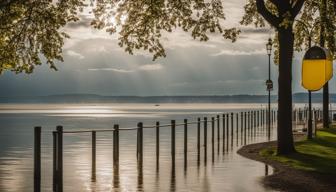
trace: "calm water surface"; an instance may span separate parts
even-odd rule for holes
[[[260,181],[266,174],[264,164],[249,160],[236,154],[243,143],[239,132],[238,141],[234,131],[234,140],[225,145],[223,150],[222,136],[218,146],[216,132],[215,154],[212,160],[211,139],[211,127],[209,123],[208,128],[208,148],[207,163],[204,162],[204,149],[202,145],[200,166],[197,165],[196,142],[196,125],[189,125],[188,130],[188,166],[185,171],[183,164],[183,127],[176,127],[176,167],[172,169],[170,151],[170,127],[161,128],[160,137],[160,166],[156,167],[155,154],[155,129],[144,129],[144,165],[142,175],[138,172],[136,160],[136,131],[121,131],[120,136],[120,161],[119,174],[113,172],[112,159],[112,133],[97,133],[97,178],[96,182],[91,182],[91,133],[77,134],[68,134],[64,136],[64,191],[197,191],[201,192],[208,191],[249,191],[254,192],[273,191],[263,187]],[[42,126],[42,191],[52,191],[52,132],[57,125],[63,125],[65,130],[86,129],[101,129],[112,128],[114,124],[119,124],[121,128],[135,127],[138,122],[144,122],[144,125],[154,125],[157,120],[164,124],[169,123],[173,118],[180,124],[185,117],[190,121],[194,121],[199,117],[212,117],[219,114],[265,108],[265,105],[257,104],[163,104],[159,106],[152,104],[73,104],[69,105],[57,104],[20,105],[8,104],[1,104],[0,112],[0,191],[33,191],[33,126]],[[253,143],[267,141],[264,130],[261,126],[257,131],[256,137],[247,138],[247,143]],[[272,170],[269,166],[267,174],[272,174]],[[203,127],[202,125],[201,140],[203,144]]]

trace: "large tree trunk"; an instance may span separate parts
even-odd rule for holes
[[[292,28],[288,27],[287,29],[278,29],[279,45],[279,76],[278,83],[279,87],[278,92],[278,123],[278,136],[278,146],[277,153],[280,155],[287,154],[295,152],[293,140],[292,127],[292,67],[294,36]]]

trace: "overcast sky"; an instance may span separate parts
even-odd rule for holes
[[[30,75],[22,74],[16,75],[8,72],[0,76],[1,96],[28,96],[73,93],[84,93],[108,95],[218,95],[245,94],[266,94],[265,83],[267,76],[267,57],[265,47],[267,40],[270,36],[269,28],[263,29],[254,29],[254,27],[243,27],[239,26],[239,21],[242,17],[245,0],[229,0],[224,4],[226,17],[225,25],[235,27],[241,27],[243,31],[238,41],[233,43],[218,36],[213,36],[209,42],[202,43],[192,39],[190,34],[177,30],[173,33],[164,36],[163,41],[168,57],[152,61],[152,55],[143,52],[139,52],[132,56],[124,52],[117,44],[117,35],[109,35],[103,31],[98,31],[91,28],[88,23],[91,17],[87,14],[82,14],[80,23],[68,25],[64,30],[71,35],[71,39],[67,40],[64,49],[64,63],[57,63],[58,72],[51,71],[46,65],[37,68],[34,73]],[[293,68],[293,92],[303,92],[300,83],[301,58],[303,54],[297,53],[294,59]],[[277,94],[277,67],[272,63],[272,78],[275,83],[275,89],[272,93]],[[331,93],[335,91],[333,80],[330,84]]]

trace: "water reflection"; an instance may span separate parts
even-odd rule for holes
[[[118,189],[120,188],[120,184],[119,171],[119,166],[115,166],[113,169],[113,187],[114,189]]]
[[[143,191],[143,169],[141,165],[138,169],[137,185],[137,191]]]
[[[160,129],[160,163],[156,163],[155,152],[155,130],[144,131],[144,159],[143,166],[138,166],[136,155],[136,132],[120,132],[120,164],[116,168],[112,163],[112,134],[97,134],[97,166],[95,176],[91,167],[91,135],[77,135],[65,136],[64,141],[65,150],[64,155],[64,191],[201,191],[236,191],[239,184],[239,191],[268,191],[258,182],[257,178],[265,175],[266,169],[263,164],[246,159],[236,154],[236,150],[243,144],[247,144],[252,142],[265,141],[264,129],[255,129],[256,134],[246,134],[252,131],[235,132],[236,125],[232,131],[228,121],[224,140],[222,131],[219,143],[216,139],[213,144],[211,139],[205,141],[202,132],[201,139],[202,146],[199,155],[197,151],[197,125],[188,127],[188,162],[184,164],[183,151],[183,129],[176,127],[176,164],[172,168],[170,147],[171,141],[170,128]],[[55,125],[61,123],[65,125],[65,129],[86,128],[105,128],[113,123],[118,123],[124,127],[133,127],[139,120],[149,125],[156,124],[151,117],[140,118],[132,116],[120,118],[103,117],[80,118],[75,115],[67,117],[55,116],[54,117],[22,114],[15,117],[7,114],[0,117],[3,122],[0,126],[10,139],[15,139],[18,132],[25,136],[20,147],[9,146],[0,148],[0,191],[25,191],[33,188],[31,178],[32,172],[31,130],[26,127],[42,124],[43,130],[42,170],[43,168],[42,191],[51,191],[52,183],[52,168],[51,131],[55,129]],[[169,113],[161,112],[161,119],[154,119],[169,123],[171,119],[180,120],[187,117],[191,119],[207,116],[213,112],[224,113],[226,109],[210,112],[204,109],[203,111],[198,108],[197,110],[175,110],[176,114],[170,109]],[[207,166],[207,156],[211,154],[211,165]],[[147,108],[144,113],[157,113]],[[267,174],[271,174],[272,168],[267,168]],[[138,108],[136,113],[142,113]],[[19,122],[12,120],[20,118]],[[208,135],[211,138],[211,128]],[[214,150],[217,145],[217,154]],[[127,112],[132,115],[132,110]],[[105,106],[104,110],[109,110]],[[207,150],[207,146],[212,149]]]
[[[170,185],[170,190],[171,192],[175,192],[176,190],[176,172],[175,167],[172,167],[171,170]]]

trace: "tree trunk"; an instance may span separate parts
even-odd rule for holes
[[[278,92],[278,128],[278,146],[277,151],[278,155],[288,154],[295,152],[293,140],[292,127],[292,115],[291,117],[292,109],[292,63],[293,55],[294,35],[291,27],[284,29],[278,29],[279,45],[279,76],[278,83],[279,87]]]

